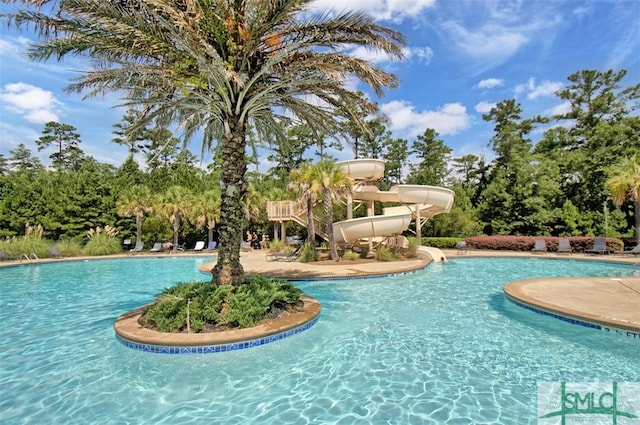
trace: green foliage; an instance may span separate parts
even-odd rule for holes
[[[385,262],[394,260],[396,257],[395,253],[387,247],[385,246],[380,246],[375,252],[377,260]]]
[[[540,237],[526,236],[480,236],[464,238],[468,247],[481,250],[498,250],[521,251],[529,251],[533,248],[535,241]],[[574,252],[583,252],[593,247],[594,237],[569,237],[570,242]],[[624,245],[622,240],[615,238],[607,238],[607,246],[610,251],[618,251],[623,249]],[[544,237],[548,250],[553,251],[557,249],[559,237]]]
[[[67,238],[63,238],[54,245],[58,250],[61,256],[66,257],[74,257],[82,255],[84,252],[83,248],[80,242],[76,239]]]
[[[146,310],[140,322],[145,326],[164,332],[180,332],[189,329],[193,332],[201,332],[219,327],[234,327],[245,328],[255,326],[259,321],[268,316],[276,316],[279,311],[298,302],[302,294],[301,290],[289,283],[255,275],[247,277],[244,285],[214,285],[208,282],[183,282],[165,290],[157,296],[156,301]]]
[[[406,250],[405,255],[409,258],[415,258],[417,255],[417,250],[418,246],[417,239],[414,237],[410,238],[408,238],[408,246]]]
[[[316,252],[311,246],[309,242],[305,242],[302,247],[300,252],[299,261],[303,263],[305,263],[312,262],[316,260]]]
[[[351,261],[355,261],[355,260],[360,258],[360,255],[357,253],[351,250],[347,250],[342,256],[343,261],[344,260]]]
[[[48,257],[48,250],[51,245],[50,241],[31,235],[26,235],[22,237],[13,237],[0,241],[0,249],[7,257],[19,259],[24,253],[31,257],[31,254],[35,254],[40,258]]]
[[[422,245],[427,246],[435,247],[441,249],[455,249],[457,243],[462,239],[455,237],[446,237],[434,238],[430,237],[426,238],[422,237]]]
[[[121,252],[122,250],[119,239],[117,237],[117,232],[116,230],[108,226],[103,229],[98,226],[95,230],[91,229],[88,233],[89,240],[84,248],[84,252],[89,255],[96,256],[116,254]]]

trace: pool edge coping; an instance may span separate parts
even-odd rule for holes
[[[503,293],[508,300],[518,306],[540,314],[547,315],[570,323],[607,331],[626,334],[626,336],[635,337],[640,339],[640,322],[636,323],[611,317],[607,317],[584,310],[579,310],[570,307],[559,305],[549,300],[545,300],[525,294],[523,290],[524,286],[550,280],[568,280],[571,278],[561,278],[555,277],[551,279],[547,278],[540,278],[520,280],[511,282],[503,286]],[[582,279],[596,280],[601,278],[583,277]]]

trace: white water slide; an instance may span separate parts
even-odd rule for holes
[[[449,212],[454,200],[454,191],[439,187],[415,185],[400,185],[394,186],[388,191],[379,191],[376,186],[365,184],[381,179],[384,175],[384,161],[377,159],[357,159],[338,163],[346,173],[352,176],[357,182],[353,195],[353,199],[368,201],[393,202],[406,205],[383,208],[383,215],[363,217],[334,223],[334,235],[338,243],[348,242],[375,237],[383,237],[400,234],[408,228],[413,218],[428,219],[438,214]]]

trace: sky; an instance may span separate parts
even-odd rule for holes
[[[640,82],[640,0],[523,0],[517,1],[473,0],[318,0],[312,6],[318,10],[358,10],[369,14],[381,24],[401,31],[408,39],[403,61],[392,61],[383,55],[356,49],[349,53],[369,60],[400,77],[400,87],[385,92],[382,98],[372,97],[389,120],[388,128],[394,136],[412,141],[428,128],[434,128],[455,157],[470,154],[491,158],[490,141],[493,126],[481,118],[498,102],[514,98],[521,104],[524,118],[540,114],[548,116],[566,111],[569,106],[553,94],[568,83],[567,76],[584,69],[615,70],[627,69],[628,73],[622,83],[625,88]],[[127,148],[111,142],[114,123],[120,122],[124,110],[116,107],[120,101],[114,94],[83,100],[83,94],[67,94],[64,89],[79,71],[88,69],[88,61],[78,57],[67,57],[64,61],[32,62],[24,55],[27,44],[37,39],[30,31],[20,31],[3,26],[0,30],[0,154],[10,158],[10,151],[22,142],[46,163],[50,163],[48,149],[38,153],[35,142],[41,135],[46,122],[55,121],[76,127],[81,136],[81,150],[101,162],[120,165],[128,155]],[[351,149],[346,146],[342,152],[331,152],[340,160],[354,158]],[[200,141],[193,138],[188,147],[200,156]],[[270,167],[261,151],[260,171],[265,172]],[[545,128],[538,128],[531,138],[537,142]],[[16,6],[2,3],[0,9],[5,13]],[[350,82],[352,89],[365,90],[365,85]]]

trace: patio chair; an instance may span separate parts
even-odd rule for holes
[[[217,242],[215,241],[209,241],[208,245],[206,249],[208,251],[215,250],[217,246]]]
[[[531,251],[534,253],[546,253],[547,251],[546,241],[543,239],[536,239],[534,243],[534,245]]]
[[[205,243],[204,241],[197,241],[194,246],[193,251],[201,251],[204,249]]]
[[[267,254],[265,257],[267,261],[297,261],[299,257],[299,253],[303,245],[299,245],[293,252],[287,253],[283,253],[285,252]]]
[[[142,252],[142,251],[144,247],[144,243],[141,241],[137,241],[134,247],[135,248],[130,249],[130,252],[133,253],[137,253]]]
[[[614,254],[619,255],[625,255],[629,254],[634,255],[640,255],[640,244],[632,248],[627,250],[619,251],[615,251]]]
[[[150,252],[159,252],[163,251],[164,247],[163,248],[163,243],[158,242],[157,241],[149,251]]]
[[[560,253],[565,253],[572,254],[573,250],[569,239],[565,237],[561,237],[558,241],[558,246],[557,251],[560,255]]]
[[[595,237],[594,239],[594,243],[592,249],[586,250],[585,249],[585,253],[593,254],[597,254],[604,255],[609,253],[610,252],[607,248],[606,243],[606,237]]]

